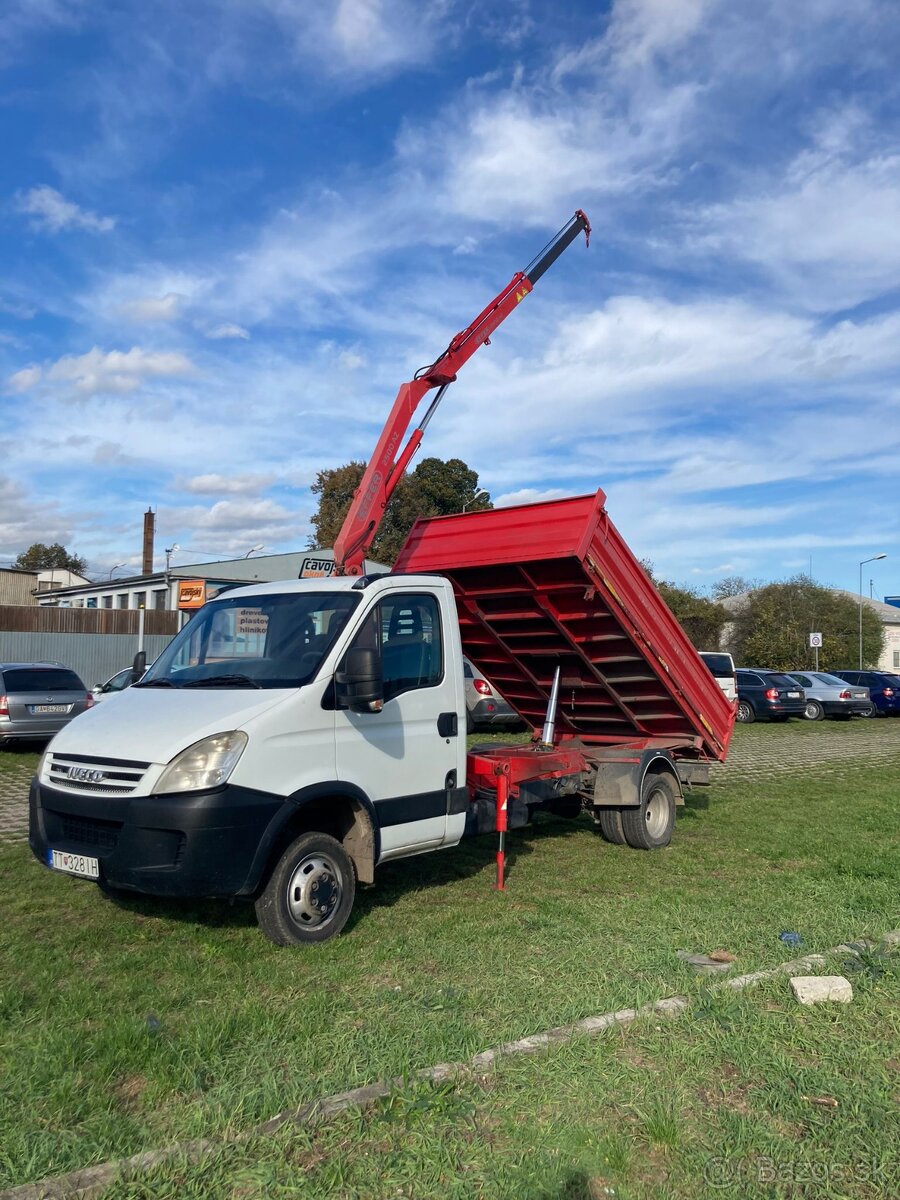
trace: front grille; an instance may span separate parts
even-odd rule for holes
[[[119,796],[132,794],[140,784],[150,764],[145,762],[103,758],[85,755],[52,753],[49,758],[46,780],[49,784],[67,790],[98,795]]]
[[[62,819],[62,836],[67,841],[78,845],[110,850],[115,848],[121,823],[64,815]]]

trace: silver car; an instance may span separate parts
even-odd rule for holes
[[[93,706],[94,699],[76,673],[60,664],[48,663],[0,663],[0,745],[15,739],[34,739],[47,740],[53,736],[75,716]]]
[[[496,689],[470,661],[463,657],[465,691],[467,711],[467,732],[472,732],[478,727],[519,727],[522,723],[520,716]]]
[[[809,720],[821,720],[825,715],[847,720],[853,715],[867,716],[871,714],[872,705],[868,687],[849,684],[844,680],[824,672],[794,672],[790,675],[803,687],[806,697],[806,705],[803,716]]]

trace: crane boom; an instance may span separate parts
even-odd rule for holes
[[[489,344],[491,335],[514,309],[531,291],[537,281],[582,231],[589,245],[591,227],[585,212],[579,209],[524,271],[517,272],[511,280],[466,329],[456,334],[446,349],[433,363],[417,372],[412,380],[402,384],[334,545],[336,567],[338,574],[355,575],[362,573],[364,560],[380,526],[387,505],[449,384],[455,380],[458,372],[480,346]],[[432,388],[437,390],[423,417],[401,450],[400,445],[423,398]]]

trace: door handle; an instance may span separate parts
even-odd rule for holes
[[[456,712],[446,712],[439,714],[437,720],[437,729],[439,736],[446,738],[458,736],[458,718]]]

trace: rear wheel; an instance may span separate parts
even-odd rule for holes
[[[736,721],[743,723],[752,723],[755,719],[755,713],[752,707],[748,701],[741,700],[738,704],[736,715]]]
[[[625,844],[626,840],[622,820],[622,810],[617,808],[603,808],[596,811],[597,815],[597,821],[602,837],[608,842],[619,845]]]
[[[355,895],[355,871],[351,860],[341,843],[327,834],[311,832],[302,835],[289,845],[277,863],[264,890],[256,901],[255,908],[261,931],[275,944],[285,946],[323,942],[340,933],[350,915]]]
[[[669,777],[662,775],[647,775],[644,780],[640,806],[622,809],[622,825],[626,841],[631,847],[648,850],[664,847],[670,843],[675,819],[676,798],[674,786]]]
[[[805,719],[813,721],[823,720],[824,715],[824,709],[820,703],[812,699],[807,699],[803,714]]]
[[[878,714],[874,704],[869,704],[866,708],[860,711],[858,715],[865,718],[873,718]]]

